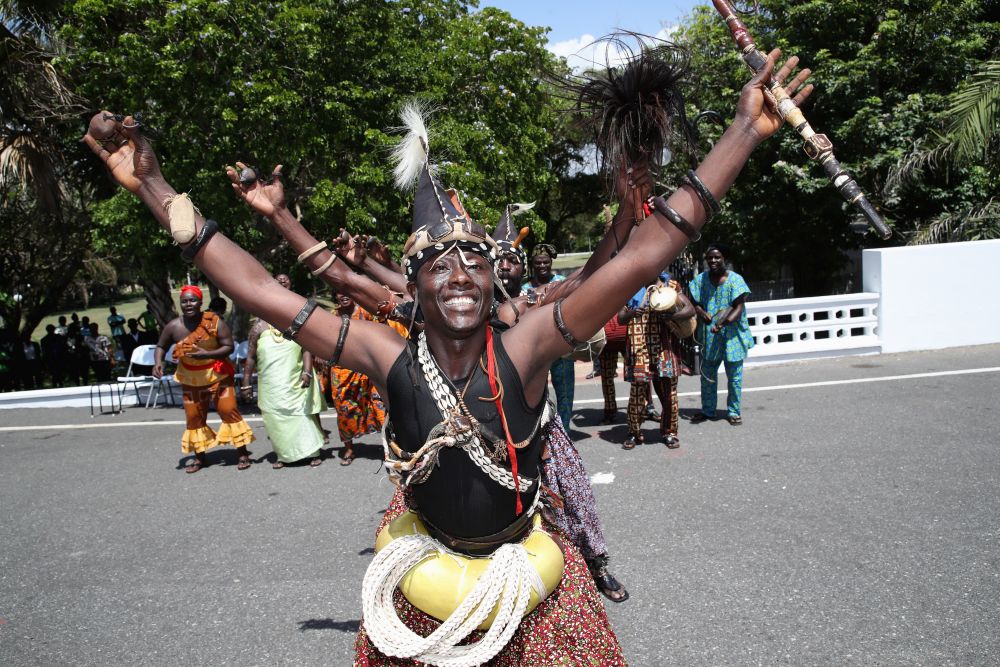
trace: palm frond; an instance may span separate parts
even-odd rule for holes
[[[886,181],[885,190],[891,191],[899,187],[905,182],[918,176],[926,169],[935,170],[970,159],[990,159],[990,146],[1000,137],[1000,60],[991,60],[985,62],[975,73],[952,94],[947,114],[949,120],[943,133],[932,135],[928,141],[918,144],[891,169]]]
[[[962,86],[954,93],[948,113],[952,120],[948,128],[947,137],[955,146],[954,159],[958,160],[980,156],[986,156],[988,147],[993,139],[1000,133],[1000,60],[986,61],[967,83]]]
[[[907,241],[908,245],[918,245],[949,242],[994,239],[1000,238],[1000,202],[991,198],[985,205],[964,211],[943,213],[927,223],[918,227]]]
[[[24,133],[16,133],[0,138],[0,186],[7,188],[24,187],[32,192],[43,212],[56,213],[59,209],[60,197],[63,193],[56,172],[55,166],[44,149],[36,143],[31,135]]]

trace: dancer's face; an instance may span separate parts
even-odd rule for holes
[[[505,253],[498,262],[497,267],[497,273],[507,293],[512,297],[517,295],[520,291],[520,286],[523,280],[524,270],[524,266],[513,253]]]
[[[278,274],[275,279],[281,286],[288,290],[291,290],[291,282],[289,276],[285,274]]]
[[[202,311],[202,300],[193,293],[191,292],[184,292],[180,298],[180,307],[183,315],[187,317],[193,317]]]
[[[463,336],[483,326],[489,316],[493,301],[493,272],[489,261],[478,254],[466,251],[463,256],[457,249],[442,253],[439,257],[425,263],[418,272],[416,283],[410,286],[411,292],[415,292],[425,320],[425,326],[429,328],[440,328],[452,334]]]

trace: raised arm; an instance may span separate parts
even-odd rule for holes
[[[544,388],[545,376],[537,369],[547,367],[547,362],[567,352],[570,346],[564,339],[564,333],[578,341],[586,341],[643,285],[653,281],[660,270],[674,259],[690,241],[688,235],[659,212],[654,212],[632,232],[630,242],[613,258],[569,294],[561,304],[563,332],[558,331],[552,305],[526,313],[505,338],[510,355],[522,375],[528,400],[540,397]],[[766,66],[743,88],[734,121],[695,172],[715,199],[721,198],[734,182],[753,150],[780,127],[782,120],[776,112],[765,105],[764,86],[781,51],[775,50],[769,55]],[[684,187],[674,192],[667,201],[668,205],[688,222],[691,232],[698,233],[707,218],[700,197],[690,188]],[[812,85],[803,86],[810,71],[802,70],[787,88],[796,92],[796,103],[803,102],[812,90]],[[798,61],[792,57],[774,77],[781,83],[790,73]],[[620,191],[619,198],[624,201],[629,193]]]
[[[235,167],[227,167],[226,172],[236,193],[254,211],[268,218],[279,232],[300,252],[323,245],[317,241],[300,250],[291,239],[313,238],[287,207],[282,182],[282,165],[277,165],[268,181],[261,180],[254,174],[246,179],[240,177],[247,172],[247,166],[238,161]],[[406,299],[389,293],[383,285],[388,285],[392,291],[405,293],[405,279],[401,287],[375,282],[364,275],[360,275],[344,264],[344,253],[339,250],[340,240],[335,238],[330,249],[318,249],[313,256],[305,258],[306,262],[315,257],[323,259],[315,270],[323,269],[316,275],[336,292],[349,295],[369,312],[388,314],[394,303],[400,303]],[[373,261],[368,262],[384,271],[388,271]]]
[[[308,303],[306,299],[281,287],[258,261],[220,233],[212,234],[203,217],[195,210],[188,213],[194,222],[194,239],[184,246],[201,271],[243,307],[285,331]],[[105,163],[118,183],[139,197],[164,229],[170,230],[170,217],[165,203],[174,201],[178,193],[163,177],[151,146],[132,117],[120,119],[105,111],[93,116],[84,141]],[[359,324],[354,335],[345,339],[341,357],[341,364],[367,374],[382,388],[389,369],[403,346],[401,339],[383,327],[369,323]],[[340,319],[317,308],[299,329],[296,339],[302,346],[323,357],[332,357],[335,352],[341,325]],[[298,253],[316,245],[316,241],[299,225],[285,236]],[[332,256],[327,249],[308,258],[307,263],[315,271]]]

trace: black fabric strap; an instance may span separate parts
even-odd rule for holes
[[[346,315],[341,315],[341,328],[336,346],[333,355],[329,361],[329,365],[338,365],[343,351],[351,320],[350,316]]]
[[[580,341],[573,336],[566,326],[562,314],[562,305],[563,299],[559,299],[554,303],[553,314],[556,326],[565,341],[575,350],[585,349],[588,344],[588,341]]]
[[[212,219],[207,219],[201,229],[195,240],[189,245],[184,248],[181,253],[181,258],[188,263],[193,262],[196,255],[201,249],[214,235],[218,230],[218,225],[216,221]]]
[[[282,336],[291,341],[299,332],[301,328],[317,306],[317,302],[310,298],[295,317],[289,327],[282,332]]]
[[[665,199],[660,196],[651,196],[648,201],[651,207],[665,217],[688,237],[690,241],[695,242],[701,238],[700,232],[696,229],[675,210],[667,204]]]
[[[721,205],[708,188],[698,176],[694,170],[688,170],[687,175],[687,184],[693,188],[701,201],[706,211],[707,216],[709,220],[721,211]]]

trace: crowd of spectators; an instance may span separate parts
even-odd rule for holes
[[[58,316],[58,324],[47,324],[44,335],[37,342],[27,333],[20,335],[11,327],[0,328],[0,391],[15,391],[89,384],[93,381],[109,381],[116,366],[124,370],[136,346],[156,343],[158,339],[156,320],[147,309],[139,318],[125,319],[113,306],[107,319],[110,336],[102,332],[99,324],[73,313],[67,321],[66,316]]]

